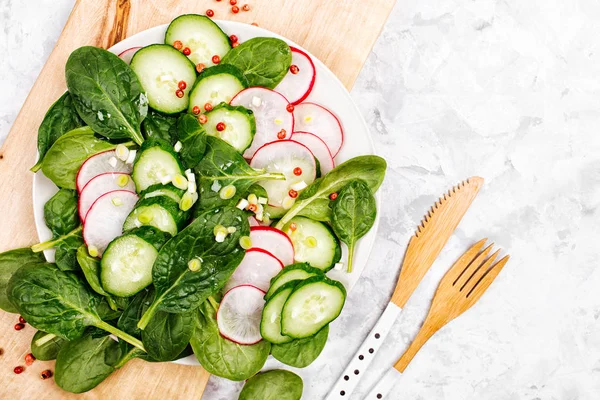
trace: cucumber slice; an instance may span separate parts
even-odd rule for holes
[[[165,196],[170,198],[178,203],[180,202],[185,190],[180,189],[170,184],[166,185],[156,184],[149,187],[145,190],[140,193],[140,197],[146,199],[161,196]]]
[[[305,280],[297,285],[288,298],[283,308],[282,312],[281,323],[281,334],[297,339],[309,337],[314,335],[327,325],[338,317],[344,305],[346,296],[346,290],[340,282],[332,280],[324,276],[315,276]]]
[[[133,230],[117,238],[110,243],[103,255],[101,262],[101,269],[100,276],[103,288],[109,293],[117,296],[126,297],[134,295],[152,282],[152,267],[160,249],[171,236],[152,227],[142,227]]]
[[[212,61],[212,57],[217,55],[222,59],[228,52],[231,48],[229,37],[219,28],[219,26],[206,16],[194,14],[187,14],[180,16],[173,20],[167,29],[165,37],[165,43],[172,46],[177,40],[183,44],[182,49],[188,47],[191,52],[188,58],[196,65],[201,63],[209,67],[215,65]]]
[[[215,136],[223,140],[231,145],[237,150],[242,153],[250,146],[256,132],[256,124],[253,111],[241,106],[232,106],[226,103],[222,103],[206,114],[207,122],[203,125],[208,135]],[[217,124],[221,122],[225,124],[225,129],[220,131],[217,128]]]
[[[302,280],[294,280],[286,283],[278,289],[276,291],[268,300],[263,310],[260,328],[261,336],[266,340],[274,344],[282,344],[287,343],[293,340],[292,338],[281,334],[281,314],[284,306],[288,298],[294,289]]]
[[[277,275],[271,280],[270,288],[265,296],[265,300],[269,300],[274,293],[281,287],[287,283],[294,280],[304,280],[314,276],[323,276],[323,272],[319,269],[312,267],[306,263],[300,263],[296,264],[293,264],[286,267]]]
[[[152,226],[164,232],[166,232],[174,236],[184,227],[188,214],[179,208],[179,203],[167,196],[158,196],[147,199],[143,199],[138,202],[133,210],[128,216],[125,221],[123,227],[124,231],[142,226]]]
[[[143,144],[136,157],[133,169],[132,176],[138,193],[140,193],[149,187],[156,184],[162,183],[161,180],[174,177],[177,174],[184,175],[184,170],[179,159],[172,146],[167,142],[161,139],[148,139]]]
[[[196,72],[194,64],[184,55],[169,45],[161,44],[154,44],[138,50],[135,54],[130,65],[138,77],[147,94],[149,107],[167,114],[174,114],[187,109],[189,102],[189,93],[196,79]],[[180,82],[185,82],[186,86],[182,91],[182,98],[177,95],[181,88],[179,86]]]
[[[329,271],[341,258],[341,247],[339,241],[329,226],[324,223],[312,220],[305,217],[294,217],[284,226],[283,231],[286,232],[292,241],[294,248],[294,257],[296,262],[307,262],[313,267],[317,268],[325,272]],[[297,229],[293,230],[290,228],[293,223]]]
[[[198,77],[190,94],[189,112],[192,112],[197,105],[203,113],[207,103],[214,107],[223,102],[228,103],[240,92],[247,87],[247,80],[242,74],[240,70],[233,66],[223,64],[205,69]]]

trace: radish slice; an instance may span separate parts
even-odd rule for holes
[[[132,59],[135,54],[141,47],[133,47],[126,50],[125,50],[118,55],[118,57],[122,59],[125,63],[130,64],[130,63]]]
[[[105,173],[97,176],[90,180],[85,186],[81,192],[78,205],[79,210],[79,214],[81,221],[85,221],[85,217],[93,203],[101,196],[109,192],[119,190],[125,190],[135,192],[136,189],[133,181],[128,174],[122,173]]]
[[[294,132],[291,140],[301,143],[309,149],[319,162],[320,166],[321,175],[324,175],[333,169],[335,165],[333,158],[327,146],[320,138],[313,134],[308,132]]]
[[[119,172],[129,174],[132,172],[132,165],[124,162],[116,157],[116,152],[113,150],[109,150],[92,156],[85,161],[78,172],[76,182],[78,191],[81,192],[88,182],[93,178],[104,173],[115,172]]]
[[[316,179],[316,164],[313,153],[305,146],[293,140],[286,140],[269,143],[260,148],[255,154],[250,163],[251,167],[259,169],[265,169],[270,172],[275,172],[284,173],[286,180],[270,180],[260,181],[259,184],[267,191],[268,197],[269,205],[276,207],[290,208],[295,200],[289,195],[291,188],[298,192]],[[300,175],[296,175],[299,171]]]
[[[234,287],[246,284],[254,286],[266,292],[269,288],[271,279],[281,271],[283,264],[274,256],[266,250],[256,248],[252,248],[247,251],[245,256],[224,287],[225,293]]]
[[[285,134],[284,139],[289,139],[294,129],[294,115],[286,109],[289,104],[286,98],[277,92],[265,88],[257,87],[253,87],[244,90],[237,94],[231,101],[231,105],[236,106],[243,106],[253,111],[256,122],[256,132],[252,144],[244,153],[244,157],[248,159],[253,157],[254,153],[262,146],[267,143],[279,140],[278,133]]]
[[[233,288],[224,295],[217,312],[217,324],[221,335],[226,338],[236,343],[244,345],[251,345],[260,342],[262,339],[260,332],[260,324],[262,317],[262,313],[265,303],[264,297],[265,292],[251,285],[242,285]]]
[[[250,227],[255,226],[259,226],[261,225],[257,219],[256,221],[256,218],[252,216],[250,216],[249,215],[248,220]]]
[[[292,54],[292,66],[299,68],[295,74],[289,71],[282,81],[278,85],[275,90],[285,96],[293,105],[297,105],[306,99],[311,92],[315,83],[316,71],[313,61],[306,53],[301,50],[294,47],[290,47]]]
[[[283,232],[272,227],[261,226],[259,227],[250,227],[250,236],[253,248],[257,248],[265,250],[274,256],[285,266],[290,265],[294,263],[294,250],[293,245],[289,237]]]
[[[123,190],[119,190],[105,193],[95,201],[87,213],[83,229],[83,237],[85,242],[88,247],[94,246],[98,250],[98,254],[101,255],[111,241],[123,233],[123,225],[126,218],[133,209],[138,199],[138,195],[134,192]]]
[[[343,143],[343,130],[340,122],[336,116],[324,107],[313,103],[303,103],[296,106],[294,110],[295,126],[296,131],[310,132],[322,139],[328,147],[333,157],[337,155]]]

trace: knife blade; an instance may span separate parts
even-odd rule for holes
[[[349,363],[325,400],[341,400],[349,398],[374,358],[402,309],[442,250],[480,190],[483,184],[483,178],[475,176],[460,183],[439,198],[427,213],[411,238],[407,248],[396,287],[390,301],[376,324]]]

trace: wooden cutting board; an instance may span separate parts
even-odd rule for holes
[[[180,14],[189,13],[203,13],[209,8],[215,11],[215,19],[226,19],[248,23],[253,23],[289,38],[306,48],[327,65],[350,90],[392,8],[395,0],[239,0],[238,6],[249,3],[251,11],[233,14],[228,0],[217,1],[213,0],[78,0],[55,47],[26,100],[0,152],[0,251],[33,245],[37,240],[32,211],[31,187],[33,174],[28,169],[35,163],[37,131],[47,109],[65,91],[64,66],[71,51],[83,45],[92,45],[107,48],[127,37],[154,26],[167,23]],[[14,375],[13,368],[18,365],[24,365],[23,358],[29,350],[30,341],[35,329],[29,326],[18,332],[12,329],[19,316],[0,312],[0,398],[67,399],[73,398],[106,399],[147,399],[160,398],[197,399],[201,397],[209,377],[208,373],[199,367],[149,363],[138,360],[131,361],[95,389],[83,395],[71,395],[59,389],[52,380],[41,381],[40,374],[42,370],[54,367],[54,363],[37,361],[20,375]]]

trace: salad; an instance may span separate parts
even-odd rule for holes
[[[305,368],[317,358],[326,344],[330,323],[340,315],[347,295],[343,284],[327,276],[331,269],[351,271],[355,243],[373,227],[377,212],[374,194],[383,180],[387,163],[374,155],[355,157],[336,166],[334,159],[343,144],[343,128],[336,116],[323,106],[305,101],[315,84],[316,70],[310,56],[278,39],[259,37],[240,43],[235,36],[228,37],[209,17],[189,14],[173,19],[166,32],[164,43],[129,49],[118,56],[97,47],[82,47],[71,53],[65,68],[68,91],[51,106],[38,131],[39,161],[31,170],[40,171],[60,189],[44,206],[44,220],[54,236],[50,241],[0,254],[0,309],[21,315],[39,331],[32,340],[32,354],[40,360],[56,359],[55,381],[66,391],[77,393],[89,391],[134,357],[151,362],[171,361],[193,354],[209,373],[235,381],[249,380],[239,398],[262,399],[269,390],[285,388],[287,399],[301,398],[303,381],[290,371],[277,370],[259,374],[269,355],[292,367]],[[42,251],[55,248],[55,263],[46,262]]]

